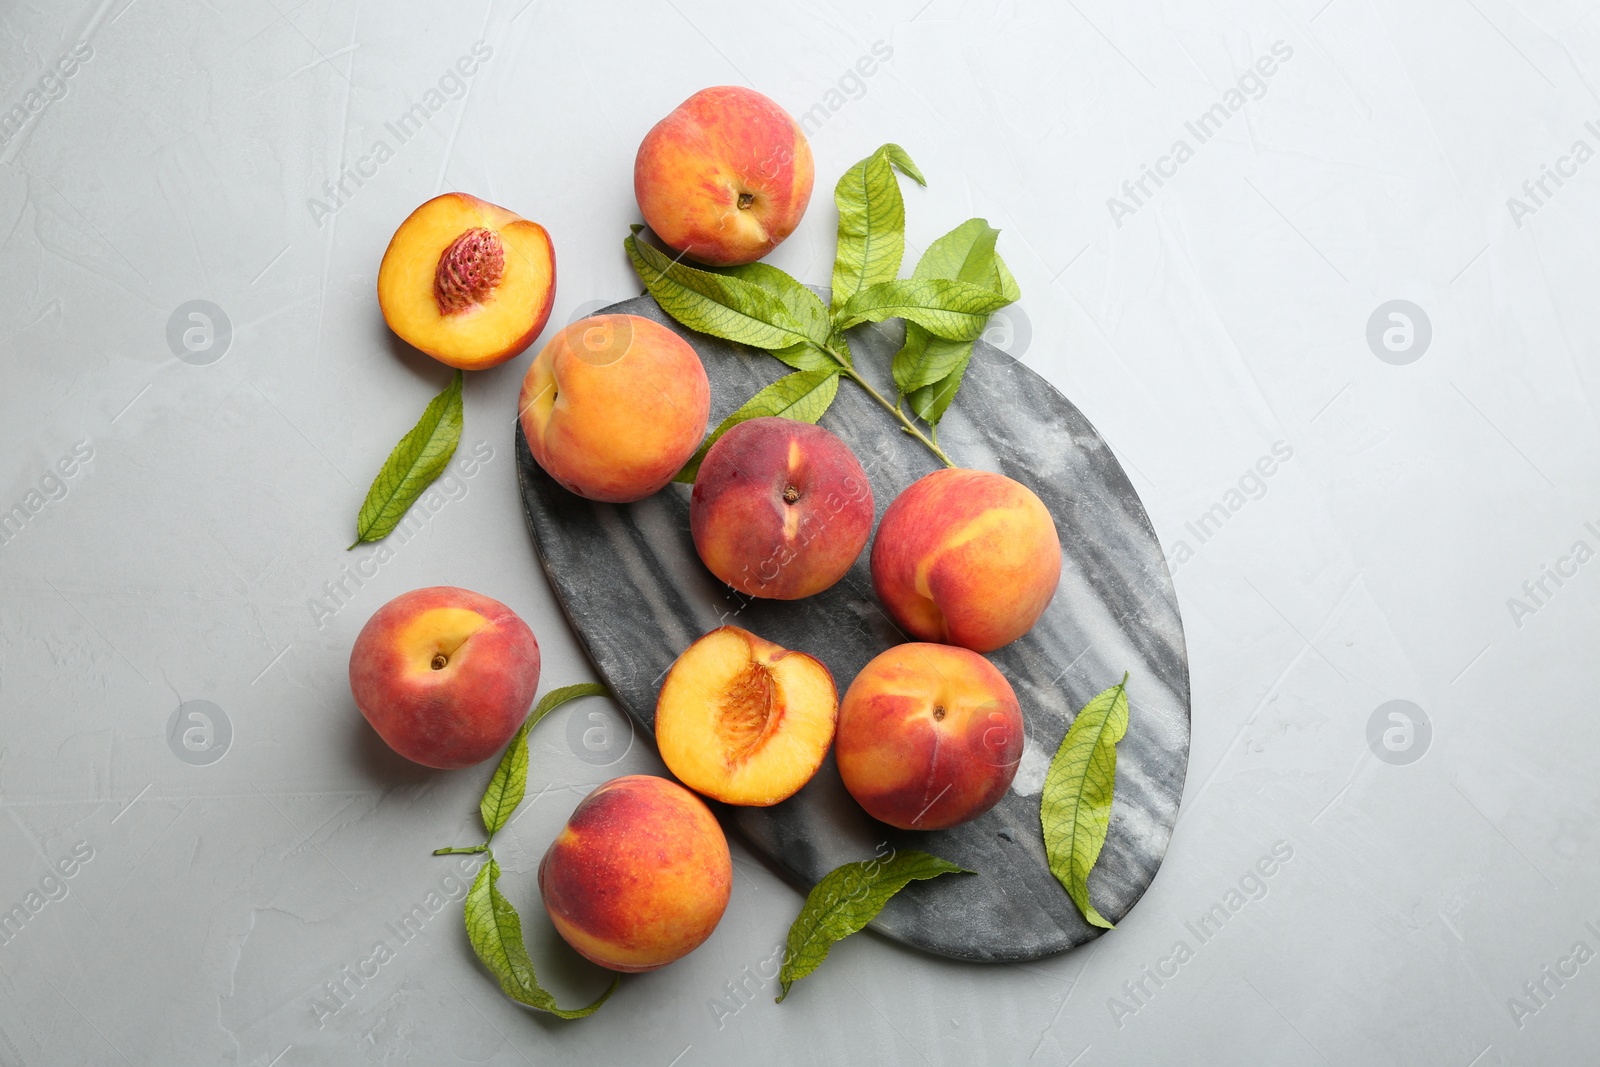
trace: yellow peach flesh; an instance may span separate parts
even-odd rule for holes
[[[507,360],[531,344],[547,319],[555,285],[554,253],[545,228],[505,209],[464,194],[445,194],[422,205],[400,226],[385,253],[378,278],[379,302],[389,326],[410,344],[452,366],[475,370]],[[488,230],[499,243],[504,262],[493,288],[456,310],[442,310],[435,289],[442,258],[463,235],[475,230]]]
[[[837,711],[837,692],[828,669],[810,656],[787,650],[736,627],[722,627],[702,637],[679,657],[662,685],[654,728],[662,758],[681,781],[702,794],[727,803],[757,806],[772,805],[795,793],[816,773],[832,739]]]

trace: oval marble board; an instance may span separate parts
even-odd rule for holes
[[[911,883],[891,901],[871,926],[891,938],[936,954],[968,960],[1027,960],[1059,952],[1097,937],[1047,867],[1039,815],[1040,792],[1048,764],[1074,716],[1090,698],[1129,672],[1130,726],[1120,746],[1108,839],[1088,882],[1092,902],[1112,923],[1121,919],[1149,887],[1166,851],[1184,784],[1190,739],[1188,667],[1179,610],[1162,551],[1137,495],[1108,446],[1081,413],[1041,377],[997,348],[979,340],[962,388],[940,427],[940,445],[961,466],[998,471],[1034,489],[1056,519],[1063,548],[1062,580],[1050,607],[1029,634],[989,656],[1012,683],[1024,713],[1027,740],[1013,787],[994,809],[966,825],[935,832],[900,831],[870,819],[845,791],[831,756],[798,794],[768,809],[713,805],[721,820],[803,892],[840,864],[910,847],[925,850],[979,873]],[[689,534],[690,485],[674,485],[628,506],[590,502],[561,488],[533,461],[519,425],[516,448],[521,495],[539,556],[565,613],[605,683],[648,737],[663,674],[693,640],[718,625],[733,624],[824,661],[842,692],[870,658],[904,639],[873,596],[867,549],[841,583],[800,602],[751,600],[722,585],[699,562]],[[860,457],[873,489],[877,519],[902,490],[940,464],[854,383],[845,380],[821,424],[841,436]],[[712,387],[711,426],[788,369],[767,354],[685,329],[644,295],[605,309],[652,318],[683,336],[701,355]],[[849,335],[855,362],[871,380],[888,384],[887,368],[904,335],[897,323],[856,329]]]

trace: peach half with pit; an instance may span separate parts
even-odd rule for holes
[[[790,797],[809,781],[819,768],[833,739],[838,703],[833,676],[821,662],[803,653],[789,650],[736,626],[722,626],[697,639],[674,663],[664,680],[657,702],[654,730],[661,757],[677,779],[701,794],[731,805],[769,806]]]
[[[393,235],[380,264],[377,287],[380,308],[388,325],[401,339],[449,366],[470,370],[492,367],[519,355],[536,339],[548,320],[555,292],[556,268],[552,241],[544,227],[501,207],[464,193],[452,192],[430,199],[410,214]]]

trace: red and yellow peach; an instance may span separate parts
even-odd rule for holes
[[[634,171],[635,196],[646,222],[664,244],[703,263],[714,265],[744,264],[763,258],[796,228],[810,200],[814,175],[812,154],[802,130],[784,110],[764,95],[743,87],[719,86],[696,92],[648,132],[638,150]]]
[[[1016,695],[1002,674],[982,656],[961,647],[926,643],[909,643],[892,647],[869,662],[851,683],[840,708],[834,757],[847,790],[873,818],[905,830],[936,830],[964,823],[991,809],[1009,789],[1022,754],[1024,727]]]
[[[690,953],[710,936],[728,905],[732,882],[731,858],[724,833],[705,803],[680,785],[658,777],[631,774],[600,785],[580,803],[542,858],[538,878],[542,900],[557,931],[580,954],[602,967],[625,972],[646,971],[666,965]]]
[[[712,574],[747,596],[795,600],[822,591],[842,578],[859,556],[871,532],[874,508],[870,485],[859,461],[842,439],[820,426],[785,418],[763,417],[740,423],[725,433],[709,450],[696,475],[690,509],[691,534],[698,553]]]
[[[923,641],[950,643],[981,652],[992,651],[1022,636],[1034,625],[1056,592],[1061,570],[1061,544],[1052,516],[1037,495],[1022,484],[995,472],[955,468],[937,470],[909,486],[884,512],[871,553],[871,568],[875,592],[895,622],[909,635]]]
[[[596,501],[627,502],[647,497],[668,484],[698,447],[706,432],[710,401],[709,380],[695,350],[675,332],[647,318],[614,313],[581,319],[557,333],[534,360],[523,381],[519,405],[521,424],[534,460],[561,485],[579,495]]]
[[[354,642],[349,663],[350,686],[357,706],[384,741],[400,755],[431,768],[454,769],[474,765],[498,753],[526,718],[540,678],[540,653],[536,639],[525,622],[501,602],[461,588],[444,586],[416,589],[390,600],[369,619]]]

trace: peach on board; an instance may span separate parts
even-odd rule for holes
[[[519,405],[521,422],[532,456],[557,482],[578,495],[597,501],[626,502],[649,496],[669,483],[698,447],[706,432],[710,401],[709,382],[695,349],[669,328],[641,316],[614,314],[583,318],[555,334],[531,364],[523,382]]]
[[[909,486],[884,512],[872,550],[871,568],[875,590],[894,621],[909,635],[920,640],[949,643],[986,653],[1011,642],[1030,630],[1054,595],[1061,572],[1061,547],[1054,520],[1038,496],[1021,483],[993,472],[957,468],[937,470]]]
[[[748,264],[765,256],[796,228],[809,202],[814,178],[812,154],[803,132],[786,111],[764,95],[741,86],[718,86],[696,92],[650,130],[639,147],[634,168],[634,186],[638,205],[650,229],[668,246],[708,265]]]
[[[387,324],[403,340],[445,364],[467,370],[490,368],[517,356],[536,339],[548,319],[555,291],[556,273],[553,245],[544,227],[503,208],[464,193],[446,193],[421,204],[398,228],[386,249],[378,272],[378,301]]]
[[[1022,751],[1025,732],[1016,695],[1002,674],[982,656],[961,647],[927,643],[908,643],[891,648],[870,661],[850,684],[840,709],[835,758],[846,788],[870,816],[901,829],[943,829],[966,822],[993,808],[1013,782]]]
[[[698,470],[691,498],[690,517],[692,539],[702,560],[715,576],[746,595],[785,600],[809,596],[835,584],[853,565],[870,536],[874,510],[871,488],[860,463],[845,442],[823,427],[786,418],[761,417],[733,426],[711,447]]]
[[[688,954],[711,935],[729,902],[732,880],[731,858],[723,831],[705,803],[680,785],[658,777],[632,774],[601,784],[580,803],[542,858],[538,877],[541,896],[555,928],[572,947],[595,964],[617,971],[640,972],[663,966]]]
[[[788,650],[735,626],[722,626],[702,636],[677,659],[667,675],[658,698],[654,726],[659,751],[669,770],[690,788],[724,803],[754,806],[773,805],[797,792],[818,770],[834,735],[838,698],[832,675],[822,663],[806,654]]]
[[[413,590],[394,598],[374,613],[357,636],[350,656],[349,679],[356,705],[386,743],[400,755],[431,768],[454,769],[474,765],[498,753],[526,718],[539,681],[541,652],[529,626],[505,604],[466,589],[440,586]]]

